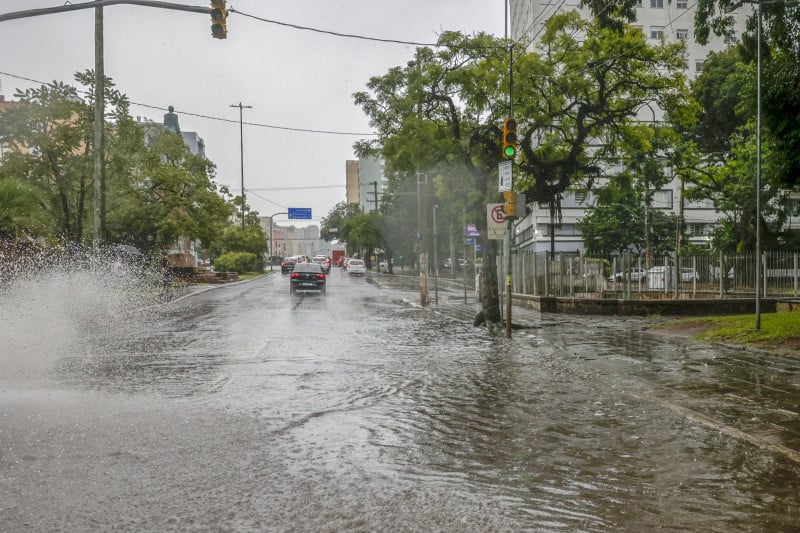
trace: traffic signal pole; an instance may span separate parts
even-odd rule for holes
[[[212,11],[210,7],[192,6],[154,0],[95,0],[95,1],[78,4],[71,4],[47,8],[43,8],[0,14],[0,22],[18,19],[86,9],[94,9],[114,5],[135,5],[199,13],[210,15]]]
[[[512,272],[513,264],[511,251],[513,243],[513,223],[512,219],[516,217],[516,211],[512,217],[508,217],[507,222],[507,233],[506,237],[507,251],[506,302],[506,322],[505,326],[507,339],[512,337]],[[504,129],[504,143],[503,152],[504,156],[512,160],[512,172],[511,187],[512,195],[514,194],[513,183],[513,160],[516,154],[516,146],[517,138],[516,131],[517,125],[515,119],[511,118],[506,121]],[[509,44],[509,116],[513,118],[513,47]],[[507,150],[508,144],[513,145],[511,151]],[[511,134],[505,134],[510,125]]]

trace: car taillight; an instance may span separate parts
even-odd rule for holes
[[[297,273],[292,272],[294,273],[291,274],[291,278],[294,279],[298,278],[301,276]]]
[[[325,279],[325,275],[323,274],[317,274],[316,277],[316,279],[324,280]]]

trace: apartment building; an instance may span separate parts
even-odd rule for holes
[[[637,18],[633,24],[641,29],[647,37],[655,42],[662,39],[673,42],[685,41],[686,51],[684,66],[688,80],[693,81],[702,70],[705,59],[711,51],[721,51],[734,43],[736,39],[724,39],[711,36],[709,45],[699,45],[694,38],[694,22],[696,2],[685,0],[640,0],[636,10]],[[567,191],[562,201],[560,221],[552,217],[546,205],[532,204],[532,213],[517,224],[515,231],[516,246],[526,250],[549,251],[575,253],[584,251],[582,237],[577,228],[577,223],[595,202],[594,196],[584,191]],[[661,190],[654,192],[652,208],[671,214],[681,215],[686,236],[693,244],[708,245],[710,233],[719,217],[710,201],[688,202],[683,199],[681,181],[675,178]],[[577,10],[586,18],[593,16],[588,9],[581,9],[579,0],[510,0],[510,35],[514,40],[527,39],[534,43],[543,30],[547,20],[555,14]],[[639,120],[656,123],[664,117],[657,108],[644,107]],[[749,6],[736,14],[736,34],[740,35],[744,28]]]
[[[379,158],[372,157],[363,159],[346,161],[346,200],[348,204],[358,204],[364,213],[368,213],[379,208],[382,196],[388,185],[388,180],[384,174],[385,162]]]

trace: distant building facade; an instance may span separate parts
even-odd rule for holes
[[[383,194],[388,186],[388,181],[384,173],[385,164],[382,159],[375,157],[346,161],[346,200],[348,205],[353,204],[359,205],[363,213],[368,213],[379,208]]]

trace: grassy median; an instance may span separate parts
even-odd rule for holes
[[[761,326],[760,330],[755,329],[756,320],[754,314],[729,316],[707,317],[666,322],[653,329],[674,330],[694,331],[693,337],[700,341],[712,343],[722,343],[754,347],[771,350],[800,353],[800,311],[788,311],[782,312],[761,314]]]

